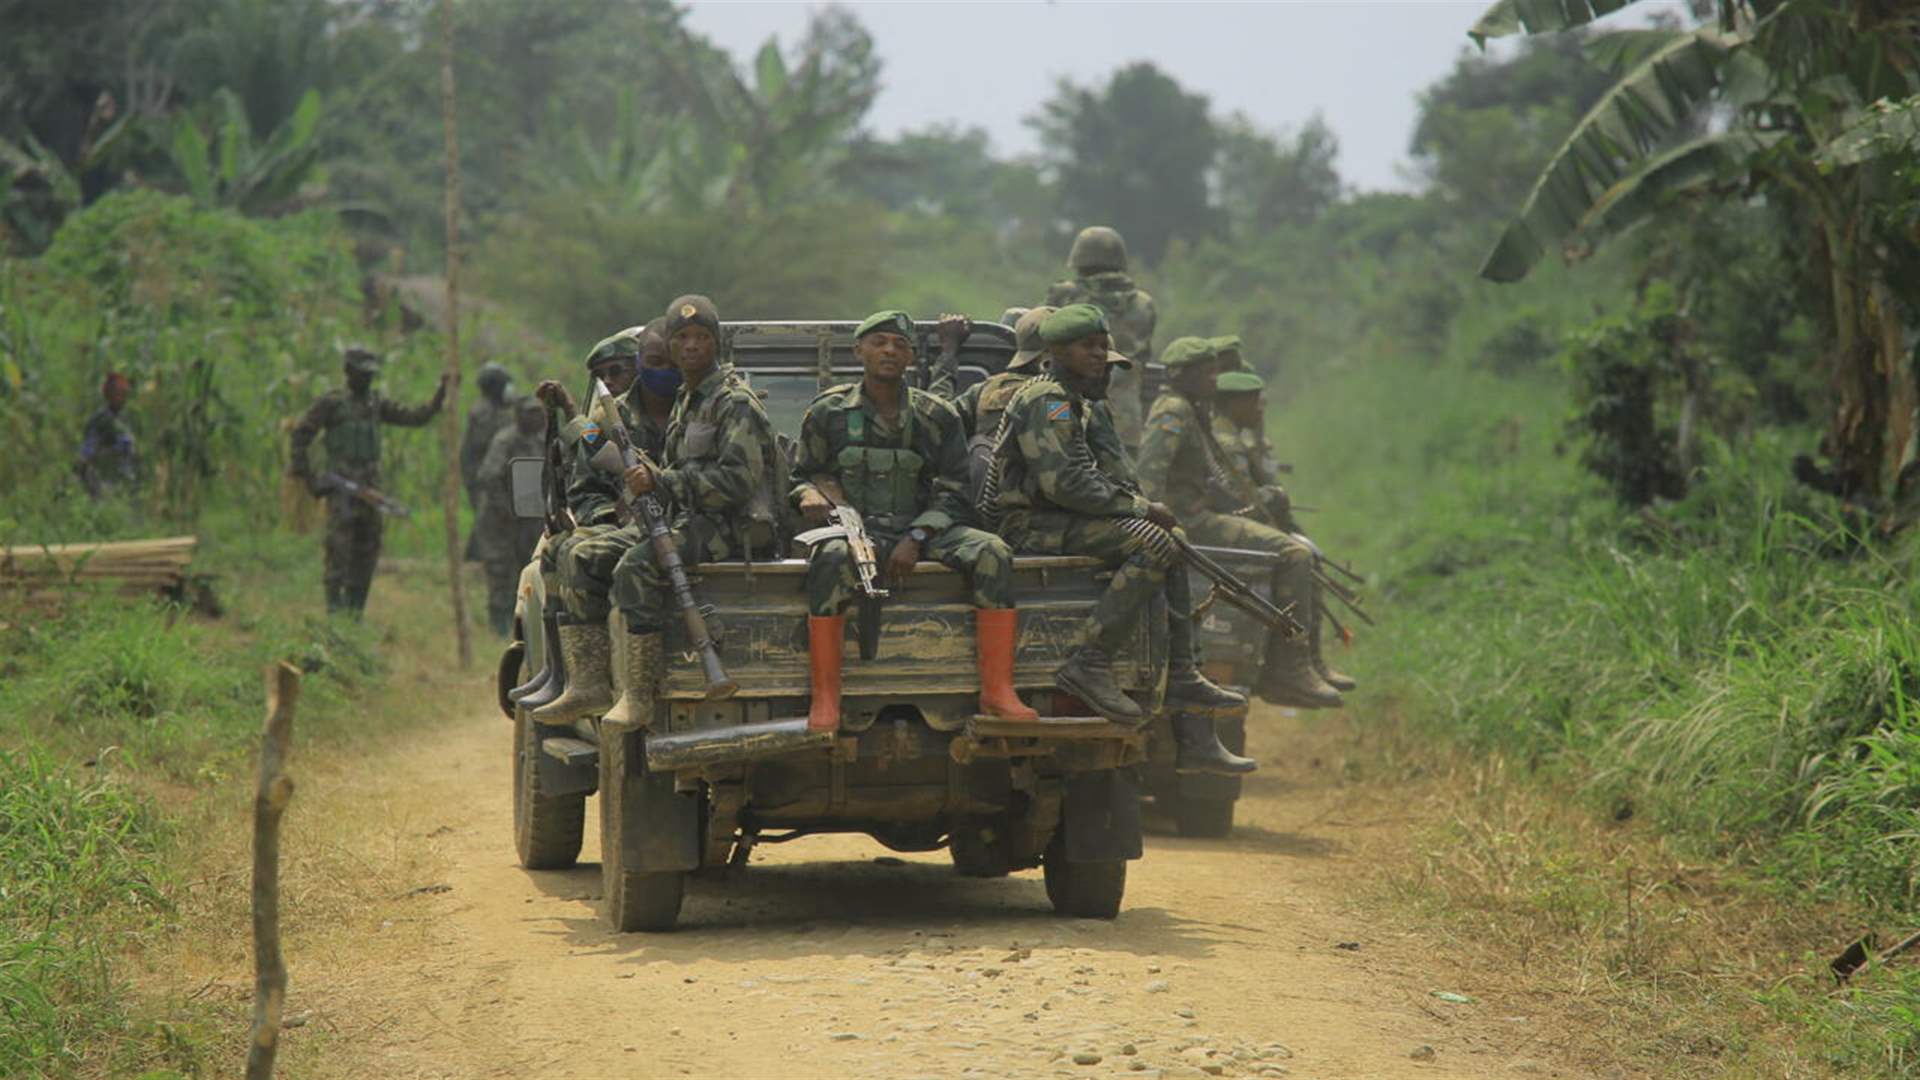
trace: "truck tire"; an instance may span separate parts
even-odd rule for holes
[[[1172,808],[1178,834],[1190,838],[1221,838],[1230,835],[1234,825],[1236,800],[1200,798],[1185,795],[1176,797]]]
[[[1012,836],[1010,824],[1002,818],[977,816],[962,818],[950,832],[949,851],[955,869],[962,877],[995,878],[1010,875],[1012,868]]]
[[[1125,888],[1127,865],[1126,860],[1073,862],[1066,858],[1063,830],[1056,832],[1043,857],[1043,873],[1047,895],[1056,912],[1062,915],[1079,918],[1113,919],[1118,915]]]
[[[516,711],[514,727],[514,830],[516,850],[522,867],[531,870],[563,869],[575,864],[582,846],[586,795],[548,795],[541,791],[535,726],[522,711]]]
[[[507,646],[503,652],[496,671],[496,691],[497,701],[504,715],[511,720],[515,718],[515,704],[508,698],[507,693],[523,681],[522,671],[526,649],[524,641],[516,639]]]
[[[617,932],[662,932],[674,929],[683,902],[686,871],[644,871],[626,868],[621,833],[624,826],[623,802],[630,789],[628,782],[632,775],[627,756],[638,747],[638,736],[628,733],[603,739],[600,749],[601,858],[605,911],[608,921]]]

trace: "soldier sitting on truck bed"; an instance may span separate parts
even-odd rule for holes
[[[628,491],[637,496],[657,491],[671,507],[672,541],[688,569],[706,561],[776,557],[780,543],[778,506],[785,475],[766,408],[743,376],[719,361],[719,318],[713,302],[704,296],[688,295],[674,300],[667,310],[664,331],[672,363],[684,378],[668,422],[662,454],[651,464],[635,465],[624,474]],[[652,543],[636,543],[622,555],[613,572],[612,599],[628,621],[624,694],[604,718],[610,724],[645,725],[650,717],[650,699],[662,659],[670,587]]]
[[[1161,531],[1178,524],[1168,507],[1144,497],[1107,410],[1099,406],[1110,380],[1109,337],[1103,312],[1090,304],[1071,304],[1046,317],[1039,330],[1049,349],[1049,374],[1027,381],[1008,408],[1001,427],[999,495],[1002,533],[1020,553],[1094,556],[1117,568],[1109,587],[1088,619],[1084,642],[1054,676],[1057,685],[1115,723],[1144,723],[1145,712],[1118,688],[1110,664],[1129,636],[1142,626],[1155,592],[1165,592],[1169,624],[1169,666],[1166,695],[1184,768],[1231,772],[1251,766],[1222,747],[1213,733],[1212,714],[1245,707],[1245,698],[1212,683],[1202,674],[1186,565]]]
[[[830,510],[843,500],[861,515],[889,582],[903,582],[923,556],[966,574],[975,610],[981,712],[1004,719],[1033,721],[1038,715],[1019,700],[1012,685],[1016,622],[1011,595],[1012,554],[1001,537],[964,525],[970,510],[962,487],[966,454],[959,416],[938,396],[906,386],[905,376],[914,359],[915,324],[904,311],[884,311],[868,316],[855,331],[854,354],[863,367],[864,379],[822,390],[803,418],[793,502],[810,524],[827,525]],[[860,589],[848,541],[829,538],[810,552],[807,579],[812,690],[809,729],[834,731],[839,725],[845,611]]]

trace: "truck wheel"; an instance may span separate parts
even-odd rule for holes
[[[1043,873],[1048,898],[1058,914],[1079,918],[1114,919],[1118,914],[1125,888],[1127,865],[1125,860],[1091,862],[1076,862],[1066,859],[1063,829],[1056,832],[1043,857]]]
[[[1173,809],[1178,835],[1191,838],[1220,838],[1228,836],[1234,827],[1236,800],[1204,799],[1180,795],[1174,803]]]
[[[547,796],[540,789],[536,726],[521,712],[516,712],[514,728],[514,828],[516,849],[521,865],[530,870],[561,869],[575,865],[582,845],[586,794]]]
[[[1010,824],[1003,819],[990,817],[966,817],[957,822],[949,837],[949,852],[956,871],[962,876],[981,878],[1006,877],[1012,870],[1012,839]]]
[[[526,649],[524,641],[514,640],[503,652],[496,671],[496,687],[497,701],[504,715],[511,720],[515,718],[515,705],[506,695],[523,680],[522,671]]]
[[[686,871],[631,871],[625,867],[621,834],[625,819],[622,804],[629,793],[630,770],[641,763],[628,764],[628,755],[638,748],[638,736],[628,733],[602,739],[600,753],[601,860],[605,911],[612,928],[621,933],[640,931],[663,932],[674,928],[683,902]]]

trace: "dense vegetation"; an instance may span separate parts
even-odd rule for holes
[[[1099,86],[1064,85],[1029,118],[1049,140],[1039,161],[995,160],[982,132],[936,128],[881,140],[861,123],[888,71],[854,16],[829,8],[803,40],[734,59],[690,34],[671,5],[644,0],[464,1],[456,5],[470,255],[486,351],[529,376],[569,367],[584,345],[690,287],[710,290],[728,315],[848,314],[884,304],[993,317],[1056,278],[1073,227],[1098,219],[1122,228],[1165,315],[1161,334],[1238,332],[1273,385],[1275,438],[1321,543],[1375,575],[1383,628],[1362,641],[1363,704],[1386,701],[1423,735],[1520,761],[1600,815],[1654,822],[1702,860],[1888,927],[1920,916],[1920,645],[1896,443],[1911,432],[1911,357],[1861,329],[1913,322],[1900,282],[1916,176],[1893,109],[1835,165],[1823,133],[1855,131],[1870,93],[1894,93],[1914,30],[1898,20],[1852,19],[1841,0],[1791,5],[1801,39],[1773,33],[1774,5],[1728,5],[1726,23],[1543,35],[1491,56],[1469,55],[1424,94],[1410,153],[1422,186],[1410,194],[1353,193],[1339,181],[1336,141],[1318,121],[1280,134],[1225,116],[1151,64],[1128,65]],[[272,613],[216,629],[99,599],[65,597],[54,616],[0,599],[0,898],[0,1016],[0,1072],[29,1059],[57,1069],[206,1068],[187,1043],[151,1031],[131,1040],[104,933],[164,922],[173,792],[218,784],[256,712],[258,662],[291,652],[338,680],[336,705],[381,676],[362,631],[312,621],[314,561],[281,510],[282,423],[335,374],[335,343],[369,337],[393,352],[389,389],[423,396],[437,366],[432,293],[410,277],[440,260],[437,28],[429,4],[226,1],[182,8],[110,3],[9,21],[0,70],[20,73],[0,97],[0,460],[42,463],[0,474],[0,541],[193,528],[212,544],[236,585],[272,581]],[[1807,1019],[1812,1058],[1862,1076],[1914,1071],[1920,990],[1882,979],[1849,996],[1770,996],[1781,1015]],[[75,433],[109,367],[136,375],[135,417],[154,475],[135,504],[88,504],[66,476]],[[1656,125],[1594,126],[1625,99],[1616,87],[1697,48],[1701,62],[1751,54],[1786,75],[1711,78]],[[1537,173],[1605,159],[1631,201],[1543,209]],[[442,467],[431,434],[390,441],[395,493],[422,502]],[[1164,178],[1170,197],[1143,201],[1110,178],[1157,173],[1173,140],[1209,167]],[[1878,259],[1854,308],[1828,271],[1847,251]],[[1528,254],[1526,281],[1498,286],[1476,277],[1489,251]],[[1766,133],[1764,157],[1695,148],[1703,134]],[[397,531],[400,549],[433,550],[424,522]],[[1833,247],[1836,207],[1856,214],[1845,252]],[[1872,445],[1834,437],[1847,416]],[[1847,382],[1864,358],[1882,383]]]

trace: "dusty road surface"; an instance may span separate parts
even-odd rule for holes
[[[342,914],[331,933],[312,927],[293,936],[290,1010],[316,1019],[288,1036],[295,1075],[422,1077],[1152,1077],[1157,1076],[1446,1077],[1592,1075],[1555,1062],[1550,1018],[1451,980],[1473,978],[1409,934],[1371,922],[1353,898],[1367,858],[1404,850],[1413,812],[1390,788],[1341,784],[1342,759],[1358,720],[1302,720],[1257,710],[1252,748],[1267,765],[1248,785],[1235,835],[1223,841],[1182,840],[1150,812],[1146,858],[1132,865],[1123,913],[1111,923],[1053,916],[1036,871],[997,881],[956,878],[944,854],[896,856],[863,837],[818,837],[760,849],[744,876],[691,884],[680,930],[666,935],[613,935],[598,916],[597,808],[590,802],[587,847],[576,870],[530,873],[516,866],[510,832],[508,722],[477,704],[439,732],[433,753],[411,752],[308,783],[293,812],[307,819],[289,842],[347,825],[369,864],[399,853],[424,888],[390,904],[371,927]],[[1473,1002],[1449,1002],[1433,992],[1468,993]]]

